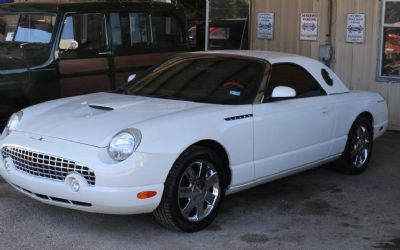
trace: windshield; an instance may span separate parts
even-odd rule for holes
[[[252,103],[264,74],[265,67],[265,63],[257,60],[240,57],[215,55],[177,57],[169,60],[154,68],[142,77],[127,87],[126,93],[133,95],[189,101],[205,103],[222,104],[248,104]]]
[[[51,40],[55,23],[56,16],[51,14],[0,14],[0,42],[10,42],[33,43],[37,43],[48,44]]]

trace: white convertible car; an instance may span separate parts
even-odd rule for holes
[[[357,174],[366,169],[372,153],[373,140],[383,134],[389,125],[386,101],[377,93],[349,91],[339,78],[326,66],[312,59],[294,55],[257,51],[227,51],[229,52],[189,53],[179,55],[150,70],[144,75],[133,80],[116,93],[99,93],[51,101],[22,110],[11,117],[0,139],[0,175],[11,185],[25,195],[48,204],[97,213],[122,214],[153,213],[157,221],[170,228],[186,231],[197,231],[209,225],[215,218],[224,196],[270,181],[336,160],[336,166],[347,173]]]

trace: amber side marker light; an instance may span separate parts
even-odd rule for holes
[[[157,192],[155,191],[143,191],[145,192],[141,192],[137,194],[137,198],[140,199],[146,199],[151,198],[157,195]]]

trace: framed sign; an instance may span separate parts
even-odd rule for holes
[[[267,12],[265,13],[258,13],[258,17],[257,34],[257,38],[260,39],[273,40],[274,38],[274,13]]]
[[[300,30],[300,40],[305,41],[317,41],[318,39],[318,25],[319,13],[301,13]]]
[[[364,43],[365,41],[365,14],[361,13],[350,13],[348,14],[347,15],[346,36],[346,42],[349,43]]]

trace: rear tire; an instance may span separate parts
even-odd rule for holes
[[[345,150],[340,160],[336,163],[337,169],[343,173],[353,175],[360,174],[365,171],[369,163],[371,156],[373,145],[373,130],[372,123],[369,119],[364,116],[357,119],[353,124],[348,135],[348,139],[346,145]]]
[[[174,164],[168,176],[165,184],[163,196],[160,204],[153,214],[157,222],[163,226],[173,230],[177,230],[187,232],[195,232],[203,229],[212,223],[218,212],[221,203],[225,194],[226,185],[224,169],[219,157],[213,151],[208,148],[200,146],[192,146],[182,154]]]

